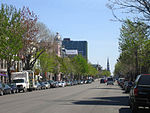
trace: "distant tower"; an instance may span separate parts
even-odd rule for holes
[[[109,58],[107,58],[107,71],[110,71],[109,60]]]
[[[62,42],[61,38],[58,32],[57,31],[55,38],[54,37],[55,44],[56,54],[60,57],[61,56],[61,52]]]

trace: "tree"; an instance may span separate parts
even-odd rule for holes
[[[22,23],[25,30],[25,33],[23,35],[23,47],[20,52],[19,54],[20,58],[23,62],[26,65],[22,68],[24,68],[24,70],[31,70],[34,66],[37,60],[40,56],[42,54],[47,50],[45,49],[51,48],[52,44],[52,37],[54,37],[52,33],[50,31],[43,23],[37,22],[38,18],[36,14],[27,7],[23,7],[22,11],[21,12]]]
[[[120,19],[120,17],[115,14],[119,14],[118,10],[119,12],[120,10],[120,12],[125,14],[125,15],[127,14],[129,18],[129,15],[132,15],[131,19],[132,17],[133,19],[133,14],[135,15],[134,17],[138,19],[144,20],[145,21],[149,21],[150,19],[150,1],[148,0],[109,0],[109,3],[107,5],[112,11],[115,18],[118,18],[116,19],[121,21],[124,19]]]
[[[25,31],[22,37],[23,39],[23,47],[20,51],[19,54],[20,58],[23,62],[25,65],[25,67],[22,67],[26,70],[30,70],[33,66],[29,65],[31,64],[32,52],[35,51],[35,47],[37,46],[36,44],[36,40],[35,38],[38,32],[38,28],[35,26],[37,22],[37,16],[33,13],[35,12],[32,12],[28,9],[30,8],[24,7],[23,7],[21,11],[21,14],[22,22],[21,22],[25,30]]]
[[[81,74],[82,76],[86,76],[86,75],[88,72],[88,65],[86,59],[84,58],[80,55],[73,57],[72,62],[73,66],[74,64],[75,70],[75,76],[78,80],[79,79],[81,78]]]
[[[141,69],[143,61],[142,61],[144,57],[143,54],[144,43],[147,42],[149,34],[149,32],[148,28],[146,24],[140,21],[136,22],[133,22],[129,20],[126,20],[122,26],[119,41],[119,48],[121,53],[119,59],[119,60],[127,69],[129,71],[125,74],[131,74],[131,72],[134,76],[135,77],[142,72]]]
[[[38,59],[39,60],[41,73],[43,73],[43,77],[44,77],[46,72],[49,72],[54,74],[55,75],[55,79],[56,79],[56,75],[59,73],[60,69],[59,68],[60,61],[61,57],[60,59],[55,53],[50,53],[45,51],[43,54],[42,53]]]
[[[100,72],[89,63],[88,64],[88,70],[87,75],[93,76],[93,77],[98,75],[99,73]]]
[[[63,57],[65,58],[61,58],[60,61],[60,72],[64,75],[69,79],[72,79],[73,73],[74,75],[75,69],[73,63],[72,63],[70,58],[68,57]]]
[[[102,69],[101,75],[104,76],[108,77],[112,75],[111,74],[109,70],[108,72],[105,68],[103,71]]]
[[[23,15],[25,11],[25,13],[26,15],[24,16],[28,15],[28,17],[25,22],[25,27],[29,28],[28,29],[26,32],[27,32],[24,36],[24,44],[23,48],[20,52],[20,54],[22,57],[22,61],[23,61],[25,65],[24,69],[27,70],[31,70],[36,62],[37,60],[40,56],[42,54],[47,50],[49,51],[51,49],[52,45],[52,40],[54,37],[53,35],[49,30],[44,24],[39,22],[37,24],[36,19],[37,21],[36,15],[35,17],[33,12],[33,15],[29,10],[28,8],[23,12]],[[32,19],[33,18],[35,19]],[[31,37],[33,38],[30,38]]]
[[[10,69],[13,63],[11,62],[14,61],[15,61],[19,59],[17,55],[19,51],[23,46],[22,40],[22,36],[24,33],[24,29],[22,25],[21,11],[16,9],[16,8],[11,5],[10,6],[2,4],[1,6],[0,15],[0,58],[5,60],[7,63],[7,71],[9,78],[9,82],[11,82],[11,74]]]

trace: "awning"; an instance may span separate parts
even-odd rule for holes
[[[0,72],[0,76],[8,76],[5,74],[1,74]]]

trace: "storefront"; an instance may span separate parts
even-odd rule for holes
[[[7,70],[5,69],[0,69],[0,82],[5,83],[7,83],[8,79]]]

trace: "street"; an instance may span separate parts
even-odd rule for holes
[[[113,85],[111,85],[99,84],[99,80],[90,84],[85,84],[62,88],[53,88],[46,90],[42,90],[24,93],[17,93],[19,94],[1,96],[0,99],[0,113],[131,113],[131,112],[128,105],[128,94],[125,94],[117,84]]]

